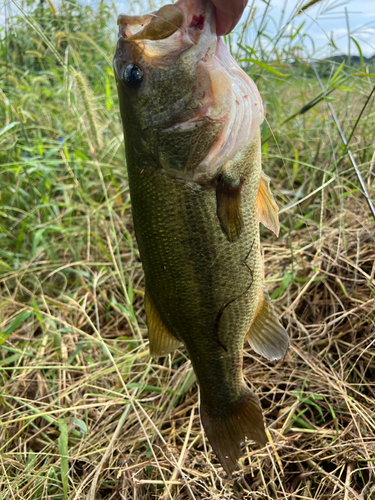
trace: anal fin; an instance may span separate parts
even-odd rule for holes
[[[229,242],[235,242],[239,237],[243,228],[243,221],[241,205],[241,192],[243,183],[241,179],[234,181],[221,175],[216,188],[217,208],[217,215],[219,219],[221,227]]]
[[[257,314],[247,335],[250,345],[255,352],[263,356],[269,360],[278,360],[285,356],[289,346],[289,335],[279,321],[268,294],[263,292],[258,309]]]
[[[277,236],[279,235],[279,230],[278,207],[271,192],[270,187],[270,178],[262,171],[260,184],[257,199],[257,217],[260,222],[269,229]]]
[[[151,357],[157,357],[164,356],[172,352],[181,345],[181,342],[169,332],[162,321],[158,312],[146,288],[145,297],[145,309],[147,318],[147,322],[149,334],[150,350]]]

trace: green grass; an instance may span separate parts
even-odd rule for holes
[[[302,39],[291,36],[282,47],[281,29],[272,56],[265,50],[266,32],[255,15],[232,42],[237,58],[255,80],[263,97],[268,123],[262,126],[264,170],[272,179],[272,187],[281,208],[281,235],[279,239],[262,229],[267,287],[293,340],[286,360],[269,364],[246,348],[244,372],[261,400],[272,444],[262,450],[246,444],[241,468],[229,482],[215,458],[200,426],[195,378],[184,349],[165,359],[150,360],[143,302],[143,275],[134,235],[115,82],[111,62],[116,36],[113,8],[100,2],[97,11],[63,1],[55,16],[52,1],[27,12],[33,29],[13,4],[0,44],[0,499],[17,499],[224,498],[374,499],[375,419],[375,225],[325,101],[331,100],[347,138],[355,126],[350,145],[373,201],[375,197],[375,102],[371,98],[357,122],[375,83],[374,67],[340,65],[316,61],[326,89],[323,94],[311,65],[300,56]],[[256,27],[259,32],[251,52],[245,39]]]

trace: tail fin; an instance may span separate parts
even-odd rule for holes
[[[244,385],[243,392],[237,401],[229,403],[218,408],[214,408],[207,402],[202,401],[200,410],[202,423],[209,441],[214,451],[226,472],[230,477],[236,466],[241,454],[240,444],[247,438],[255,441],[261,445],[265,445],[267,441],[262,414],[258,399],[254,393]]]

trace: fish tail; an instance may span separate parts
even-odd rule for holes
[[[201,406],[200,410],[202,423],[209,441],[215,453],[229,477],[236,467],[238,459],[242,456],[240,445],[247,438],[255,441],[261,445],[266,445],[267,439],[262,414],[257,396],[246,386],[244,385],[242,393],[237,400],[233,401],[213,407],[209,402],[201,401]]]

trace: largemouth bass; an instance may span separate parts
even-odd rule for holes
[[[255,351],[270,360],[282,359],[288,349],[288,335],[278,320],[264,287],[259,232],[259,220],[278,235],[279,230],[277,208],[269,188],[269,179],[261,171],[260,126],[263,120],[262,100],[255,84],[240,68],[215,32],[215,12],[210,0],[179,0],[176,4],[164,6],[157,12],[143,16],[119,16],[119,36],[114,62],[124,134],[129,182],[135,231],[146,280],[145,301],[151,356],[162,356],[184,344],[192,363],[200,389],[200,415],[208,439],[226,472],[231,475],[241,454],[240,444],[248,438],[262,445],[267,442],[262,414],[257,397],[245,383],[242,370],[245,335]]]

